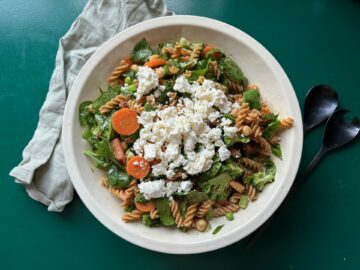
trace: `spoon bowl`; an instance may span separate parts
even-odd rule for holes
[[[332,150],[350,142],[359,134],[360,128],[360,120],[356,116],[352,118],[351,122],[346,121],[344,117],[350,111],[343,109],[336,111],[329,119],[327,123],[324,135],[323,146],[324,147],[329,150]]]
[[[305,99],[304,110],[304,117],[303,121],[304,135],[312,128],[321,123],[329,117],[336,109],[338,105],[338,96],[335,90],[331,87],[323,84],[319,84],[311,88],[308,92]]]

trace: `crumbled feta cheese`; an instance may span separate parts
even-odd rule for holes
[[[159,159],[161,162],[152,166],[152,174],[155,176],[166,176],[169,180],[174,176],[177,168],[182,167],[185,172],[184,179],[189,175],[193,175],[209,170],[213,162],[213,157],[218,150],[224,161],[227,157],[228,153],[222,138],[223,133],[230,134],[234,131],[228,126],[229,122],[223,119],[223,126],[215,127],[209,126],[209,121],[213,123],[221,117],[222,113],[227,113],[230,109],[231,104],[222,90],[217,89],[213,81],[205,80],[203,85],[196,83],[189,83],[185,77],[181,76],[176,79],[174,88],[176,91],[190,93],[192,94],[192,99],[183,97],[178,99],[177,107],[172,106],[162,110],[158,109],[150,112],[143,112],[139,117],[138,121],[143,127],[140,131],[139,137],[134,144],[134,150],[139,155],[143,155],[148,160]],[[195,153],[195,146],[200,143],[200,148]]]
[[[180,185],[180,182],[175,181],[171,181],[166,184],[166,190],[165,192],[167,197],[169,197],[178,190],[182,183]]]
[[[192,182],[190,181],[172,181],[166,182],[163,180],[156,180],[152,181],[144,181],[139,184],[138,185],[139,190],[142,195],[143,195],[145,199],[149,200],[154,198],[169,197],[176,192],[186,193],[190,192],[193,186]]]
[[[213,123],[218,119],[221,115],[219,111],[213,111],[215,112],[211,112],[208,116],[209,121]]]
[[[161,91],[158,89],[154,91],[154,96],[155,98],[159,98],[161,95]]]
[[[225,146],[221,146],[223,147],[220,147],[218,151],[219,155],[221,161],[223,161],[229,158],[231,154],[231,153]]]
[[[164,197],[165,193],[165,181],[163,180],[158,180],[154,181],[150,181],[144,182],[144,181],[137,185],[141,194],[143,194],[144,198],[148,200],[149,200],[153,198],[159,198]]]
[[[221,121],[220,126],[229,126],[233,123],[232,122],[231,120],[226,118],[222,118]]]
[[[188,174],[193,175],[209,170],[213,162],[212,157],[214,156],[215,152],[214,150],[210,150],[206,148],[204,149],[203,149],[197,153],[193,152],[190,152],[188,156],[188,162],[184,167],[184,169]]]
[[[193,186],[193,183],[190,181],[182,181],[182,183],[181,181],[177,191],[182,193],[186,193],[190,192]]]
[[[154,144],[148,144],[144,145],[144,158],[148,161],[150,161],[156,158],[156,145]]]
[[[185,77],[185,76],[182,75],[177,78],[173,87],[174,90],[183,93],[192,93],[192,87],[188,81]]]
[[[137,99],[140,99],[143,95],[148,94],[148,93],[159,85],[159,78],[157,74],[156,74],[154,70],[148,67],[139,66],[136,75],[138,82],[138,86],[137,90],[135,94]]]
[[[237,136],[237,129],[238,128],[234,127],[225,126],[224,128],[223,126],[224,136],[230,137],[228,138],[233,138]]]

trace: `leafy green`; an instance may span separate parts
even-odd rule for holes
[[[240,197],[239,204],[240,208],[245,209],[247,207],[249,200],[247,195],[241,195]]]
[[[240,177],[243,173],[244,172],[242,168],[231,158],[228,158],[223,166],[226,170],[231,176],[234,179],[236,179]]]
[[[131,54],[131,58],[134,63],[139,64],[144,64],[153,53],[152,49],[150,47],[145,38],[144,38],[138,42],[135,46]]]
[[[232,179],[231,175],[227,172],[225,172],[205,182],[201,183],[199,183],[199,185],[202,191],[208,195],[211,200],[222,200],[226,199],[229,195],[229,183]]]
[[[109,186],[119,188],[123,188],[128,186],[131,181],[130,177],[129,177],[125,171],[121,169],[114,165],[111,165],[108,171],[107,176]]]
[[[124,211],[126,212],[130,212],[134,210],[136,209],[134,208],[136,208],[134,204],[131,204],[125,208]]]
[[[160,226],[160,224],[159,219],[151,219],[150,215],[147,213],[142,216],[142,224],[146,225],[144,226],[152,227],[156,227]]]
[[[205,219],[209,221],[210,220],[215,216],[215,213],[213,209],[210,209],[205,215]]]
[[[79,118],[80,124],[82,127],[86,126],[90,126],[94,124],[95,121],[94,116],[91,112],[90,113],[89,106],[93,103],[90,101],[85,101],[81,103],[79,107]]]
[[[272,153],[279,158],[282,159],[282,153],[280,144],[275,144],[277,145],[272,145]]]
[[[224,136],[224,142],[227,147],[229,147],[235,144],[240,142],[243,143],[248,143],[250,142],[250,138],[244,136],[240,136],[233,138],[229,138],[231,137]]]
[[[218,162],[214,162],[209,170],[201,174],[201,178],[203,178],[207,179],[215,177],[218,173],[222,165],[222,164],[219,160]]]
[[[278,117],[278,115],[273,113],[269,113],[269,114],[262,115],[261,118],[263,120],[271,122],[276,121]]]
[[[227,57],[223,58],[218,61],[218,65],[223,74],[225,80],[223,81],[227,84],[229,84],[229,81],[237,83],[243,86],[247,85],[247,80],[241,70],[238,66],[231,58]]]
[[[235,120],[234,116],[233,116],[230,114],[225,114],[222,116],[226,119],[228,119],[232,121],[233,122],[235,122]]]
[[[121,89],[120,86],[114,86],[116,87],[109,86],[107,90],[105,91],[101,91],[101,93],[99,97],[93,102],[92,106],[95,111],[100,110],[98,109],[108,101],[117,95],[121,93]]]
[[[166,198],[160,198],[158,199],[157,200],[157,208],[159,215],[160,220],[163,225],[167,226],[171,226],[175,224],[175,221],[171,213],[170,207],[169,204],[169,200]]]
[[[248,176],[244,178],[245,183],[249,183],[253,184],[257,191],[262,191],[266,184],[267,184],[274,181],[276,172],[276,167],[272,160],[271,159],[267,159],[266,161],[265,159],[264,166],[265,170],[261,172],[258,172],[252,175]]]
[[[198,79],[200,75],[201,76],[205,76],[209,70],[207,66],[206,68],[202,69],[194,70],[191,72],[191,76],[187,79],[190,81],[194,81]]]
[[[188,205],[186,201],[184,200],[180,200],[180,202],[179,206],[180,212],[182,216],[182,218],[185,218],[187,210]]]
[[[224,224],[217,226],[212,233],[214,235],[218,233],[224,226]]]
[[[85,156],[89,157],[95,164],[96,167],[102,169],[107,169],[109,167],[110,163],[102,156],[98,155],[95,153],[89,150],[86,150],[83,152]]]
[[[168,100],[169,98],[167,94],[171,91],[172,91],[173,85],[174,85],[174,81],[172,80],[166,80],[164,84],[165,88],[162,92],[160,96],[158,101],[160,102],[158,103],[165,104]]]
[[[141,193],[137,193],[134,199],[134,202],[138,203],[142,203],[145,204],[149,202],[148,200],[144,198],[144,197]]]
[[[260,94],[258,90],[246,90],[248,91],[244,91],[243,96],[243,101],[249,104],[250,109],[255,109],[259,110],[261,109],[260,98]]]
[[[185,200],[188,204],[199,203],[203,202],[207,200],[208,200],[208,196],[203,192],[197,191],[195,190],[190,192],[185,195]]]
[[[262,134],[264,138],[268,140],[273,137],[278,130],[280,126],[280,122],[279,120],[275,120],[275,121],[269,123],[266,128],[265,127]]]

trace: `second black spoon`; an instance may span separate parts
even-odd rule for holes
[[[323,140],[323,143],[318,153],[317,154],[307,167],[303,173],[297,175],[293,185],[290,190],[287,196],[282,204],[282,207],[289,200],[298,189],[305,181],[318,163],[325,154],[342,146],[349,143],[357,137],[360,131],[360,121],[357,117],[353,117],[351,122],[346,121],[344,118],[345,114],[350,111],[342,109],[336,111],[331,115],[326,124]],[[274,216],[274,215],[269,219],[259,228],[255,232],[249,236],[249,240],[247,242],[247,247],[251,247],[259,238],[265,230]],[[279,212],[277,211],[275,214]]]
[[[304,111],[303,126],[304,135],[311,129],[321,123],[325,120],[334,112],[338,105],[338,96],[335,90],[329,86],[324,84],[320,84],[311,88],[306,95],[304,107]]]

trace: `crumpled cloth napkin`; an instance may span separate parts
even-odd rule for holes
[[[128,27],[145,20],[161,16],[172,15],[162,0],[89,0],[82,12],[72,25],[68,32],[60,39],[55,68],[51,78],[49,89],[46,99],[40,111],[39,123],[33,137],[23,152],[23,159],[20,164],[11,170],[10,176],[14,177],[16,182],[24,185],[30,197],[48,206],[48,210],[61,212],[64,208],[73,198],[74,189],[66,168],[61,143],[61,130],[63,114],[67,96],[77,75],[85,63],[101,44],[110,38]]]

